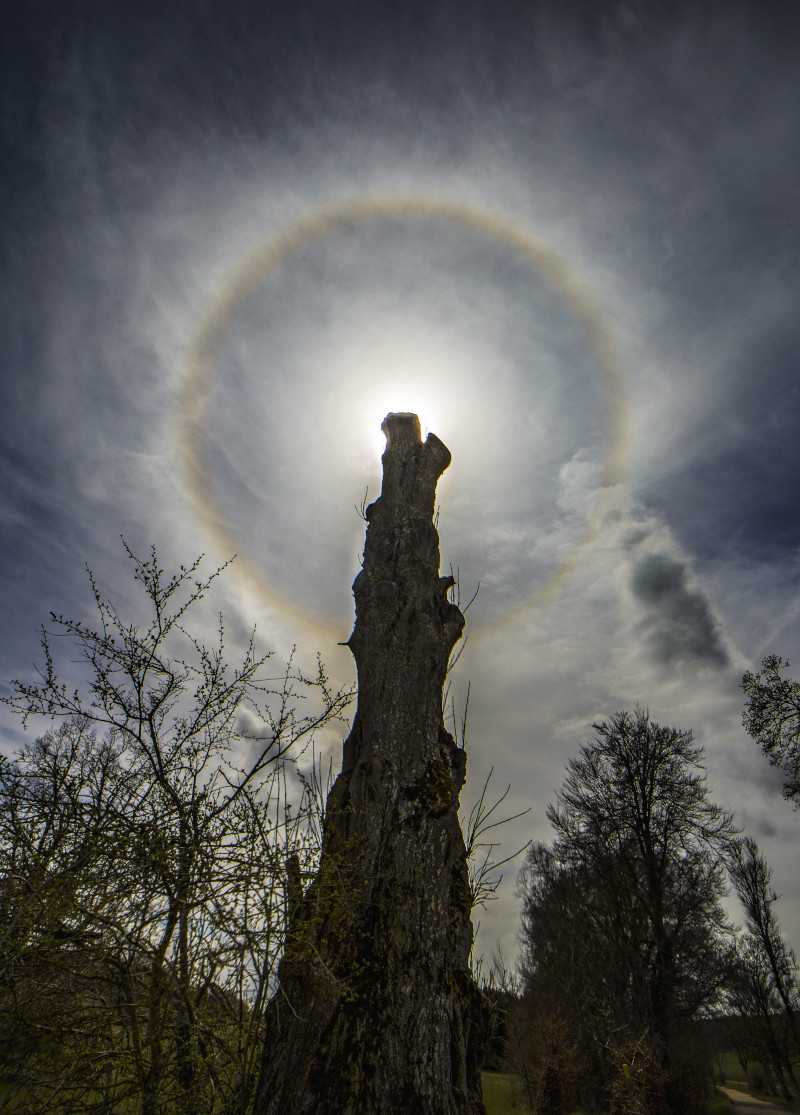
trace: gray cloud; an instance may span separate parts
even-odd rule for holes
[[[685,663],[701,663],[721,668],[729,665],[729,658],[709,602],[702,592],[688,584],[686,565],[662,553],[649,553],[641,557],[633,566],[630,585],[634,596],[646,612],[638,626],[656,662],[669,666]]]

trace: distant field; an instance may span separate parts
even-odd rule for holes
[[[507,1074],[492,1072],[482,1072],[484,1102],[488,1115],[530,1115],[531,1109],[523,1100],[514,1084],[513,1077]],[[731,1101],[721,1092],[713,1097],[709,1107],[709,1115],[731,1115]],[[729,1085],[740,1088],[745,1079],[737,1060],[736,1065],[739,1071],[739,1076],[727,1075],[728,1068],[733,1074],[734,1066],[726,1063],[726,1078]]]
[[[747,1078],[745,1073],[741,1066],[735,1053],[729,1051],[718,1055],[715,1059],[715,1068],[723,1074],[727,1083],[732,1085],[737,1084],[747,1086]]]
[[[752,1078],[748,1081],[748,1074],[744,1072],[734,1052],[727,1052],[717,1056],[715,1063],[716,1072],[724,1074],[726,1085],[744,1092],[753,1094],[756,1098],[766,1100],[787,1111],[800,1112],[800,1105],[769,1095],[763,1085],[763,1071],[757,1062],[750,1062],[749,1069]]]
[[[488,1115],[527,1115],[531,1110],[523,1101],[516,1088],[512,1077],[508,1074],[484,1071],[482,1075],[483,1093],[484,1102]]]

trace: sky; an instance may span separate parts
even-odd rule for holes
[[[640,702],[657,721],[692,730],[705,751],[710,794],[756,839],[773,867],[779,918],[790,941],[800,947],[799,815],[781,797],[781,779],[741,728],[741,674],[771,652],[789,659],[800,676],[799,321],[800,37],[788,4],[409,0],[401,5],[238,2],[28,3],[2,14],[2,367],[0,374],[0,557],[3,573],[0,694],[38,662],[38,628],[51,611],[88,619],[93,609],[85,563],[122,614],[136,618],[138,603],[119,535],[139,554],[154,545],[169,568],[205,552],[211,566],[239,554],[195,622],[212,642],[221,608],[233,657],[255,623],[262,647],[309,664],[319,650],[337,681],[354,680],[347,640],[364,529],[357,507],[380,492],[381,419],[390,410],[413,410],[454,454],[438,490],[443,569],[457,569],[463,603],[480,584],[450,692],[459,718],[469,682],[467,811],[489,773],[510,812],[531,811],[500,831],[505,853],[550,835],[544,811],[593,723]],[[513,863],[481,920],[479,951],[514,959],[519,913]],[[0,746],[10,753],[25,737],[7,711],[0,718]],[[338,764],[341,731],[319,741]]]

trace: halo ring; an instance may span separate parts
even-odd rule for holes
[[[209,401],[216,367],[228,334],[248,300],[270,273],[304,246],[339,229],[370,220],[408,216],[438,219],[459,223],[491,237],[519,253],[547,279],[568,304],[586,336],[600,375],[606,413],[606,447],[600,487],[612,487],[623,480],[627,451],[627,412],[623,373],[612,335],[601,313],[564,260],[529,232],[481,208],[440,198],[406,195],[365,197],[323,207],[299,219],[259,246],[237,267],[209,305],[187,351],[177,392],[177,436],[180,465],[185,487],[199,521],[224,554],[239,550],[217,499],[211,473],[207,436]],[[505,617],[480,629],[481,635],[522,614],[549,597],[576,566],[595,537],[601,509],[597,501],[581,535],[564,562],[539,589]],[[309,616],[272,588],[248,559],[240,554],[234,567],[237,573],[266,603],[328,638],[337,633]]]

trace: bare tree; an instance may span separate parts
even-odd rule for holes
[[[567,777],[547,815],[556,833],[552,846],[534,845],[522,873],[524,973],[529,1005],[536,1014],[544,1010],[562,1017],[583,1069],[577,1084],[587,1107],[605,1103],[616,1093],[615,1077],[625,1048],[648,1048],[665,1076],[668,1108],[674,1112],[691,1110],[704,1086],[704,1066],[690,1065],[692,1051],[685,1039],[692,1020],[717,1000],[730,966],[730,932],[720,903],[726,884],[720,856],[735,832],[731,815],[710,801],[701,765],[702,753],[689,732],[652,723],[647,712],[639,709],[593,725],[596,735],[567,766]]]
[[[96,962],[104,944],[93,910],[104,905],[108,895],[109,867],[122,851],[110,832],[111,816],[103,816],[106,802],[119,807],[122,795],[115,776],[116,754],[112,747],[99,745],[85,723],[69,721],[24,748],[16,760],[0,760],[0,1014],[2,1018],[0,1048],[6,1072],[25,1087],[34,1105],[48,1111],[48,1094],[60,1090],[62,1104],[70,1094],[67,1066],[82,1065],[84,1088],[95,1076],[84,1055],[87,1048],[108,1045],[109,1018],[92,1009],[98,998],[86,992],[89,986],[107,996],[110,971],[104,980]]]
[[[779,897],[771,885],[772,871],[753,838],[745,837],[732,845],[729,863],[729,872],[744,911],[746,927],[738,943],[738,965],[732,985],[731,1002],[736,1014],[733,1036],[750,1057],[757,1057],[771,1074],[772,1080],[788,1098],[800,1099],[800,988],[797,958],[781,932],[774,908]]]
[[[290,663],[275,677],[268,668],[270,655],[257,655],[252,637],[238,668],[227,665],[221,618],[216,646],[211,650],[185,630],[186,615],[220,573],[198,579],[199,561],[166,577],[154,552],[144,561],[127,551],[151,613],[143,625],[124,623],[91,578],[99,619],[97,627],[56,616],[42,636],[44,663],[37,683],[17,682],[9,703],[26,718],[34,713],[64,718],[59,729],[47,733],[0,769],[0,853],[1,1009],[31,1037],[27,1059],[17,1057],[16,1069],[35,1110],[103,1111],[124,1100],[149,1115],[168,1105],[179,1112],[248,1111],[260,1060],[262,1017],[285,936],[285,860],[291,854],[301,870],[309,870],[316,853],[313,827],[306,824],[316,804],[313,781],[301,784],[299,808],[289,810],[286,766],[321,726],[342,715],[351,693],[332,690],[320,663],[316,675],[306,678]],[[86,670],[85,686],[74,689],[59,680],[53,648],[59,635],[76,647]],[[247,708],[249,731],[241,726]]]
[[[761,747],[771,764],[780,767],[786,776],[783,793],[787,800],[793,801],[796,807],[800,804],[800,683],[784,675],[790,664],[777,655],[769,655],[763,659],[760,670],[756,673],[747,670],[742,679],[741,686],[747,696],[747,702],[743,714],[743,722],[747,731]]]

